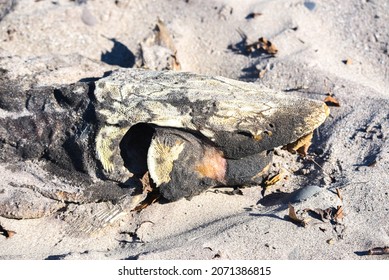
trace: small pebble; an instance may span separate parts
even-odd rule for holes
[[[92,26],[96,25],[97,21],[96,19],[89,10],[85,7],[84,6],[82,13],[81,18],[83,22],[87,25]]]

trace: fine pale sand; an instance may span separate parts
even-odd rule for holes
[[[188,201],[184,199],[171,203],[155,203],[137,214],[128,215],[92,235],[73,235],[71,226],[57,215],[37,219],[15,220],[0,217],[1,227],[17,233],[8,239],[0,234],[0,259],[388,259],[388,255],[372,256],[365,254],[370,248],[389,246],[389,27],[389,5],[386,0],[360,1],[325,0],[245,1],[192,0],[170,1],[129,0],[111,1],[44,1],[20,0],[9,14],[0,21],[0,68],[7,69],[12,77],[22,82],[25,88],[32,84],[45,85],[71,83],[88,78],[103,76],[105,72],[121,67],[137,67],[139,63],[139,46],[151,33],[159,19],[164,21],[172,37],[181,70],[204,74],[219,75],[244,81],[259,83],[288,94],[323,100],[330,95],[340,103],[339,107],[331,106],[331,113],[326,121],[316,132],[309,153],[309,159],[304,159],[281,152],[278,160],[286,172],[281,181],[264,192],[262,187],[243,188],[243,195],[229,195],[222,192],[208,191]],[[292,222],[288,216],[288,202],[292,203],[299,216],[304,209],[323,209],[342,206],[344,216],[335,221],[322,221],[318,215],[312,217],[305,227]],[[259,52],[245,53],[243,39],[246,35],[248,44],[256,42],[261,37],[268,39],[279,50],[274,57]],[[69,205],[77,211],[87,211],[87,206]],[[335,193],[338,188],[341,198]]]

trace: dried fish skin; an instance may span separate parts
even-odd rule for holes
[[[164,71],[148,71],[140,69],[124,69],[115,72],[110,76],[99,80],[96,84],[96,112],[101,124],[96,140],[97,154],[107,171],[116,164],[110,163],[109,158],[119,151],[112,151],[108,156],[102,147],[113,147],[114,139],[101,138],[102,134],[122,136],[120,131],[124,132],[136,123],[148,123],[166,127],[183,128],[199,132],[212,141],[220,148],[226,158],[237,159],[289,144],[311,133],[322,124],[328,115],[328,108],[323,102],[291,96],[270,90],[252,83],[247,83],[221,77],[213,77],[182,72]]]
[[[293,143],[311,133],[328,117],[328,109],[324,102],[289,96],[257,85],[224,78],[181,72],[134,69],[120,69],[94,82],[68,85],[39,87],[24,91],[16,86],[17,82],[2,76],[3,84],[14,86],[0,89],[0,108],[2,112],[0,119],[1,143],[0,166],[9,176],[1,185],[10,196],[0,195],[1,201],[10,202],[12,197],[21,197],[16,204],[2,203],[0,214],[16,218],[49,216],[67,202],[83,204],[97,201],[113,203],[124,211],[130,211],[136,202],[145,196],[142,179],[147,172],[163,196],[170,201],[192,197],[213,186],[254,185],[260,183],[272,159],[272,148]],[[23,197],[18,195],[26,185],[39,196],[43,196],[48,199],[31,201],[32,206],[23,213],[17,208]],[[25,175],[35,180],[28,182],[12,177],[12,170],[25,170]],[[159,142],[167,144],[164,148]]]

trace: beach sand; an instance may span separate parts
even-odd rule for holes
[[[331,95],[341,106],[332,106],[330,115],[315,133],[312,145],[305,159],[282,151],[278,159],[289,175],[264,192],[261,186],[242,189],[243,195],[229,195],[211,190],[189,200],[183,199],[170,203],[155,203],[140,212],[124,216],[116,222],[91,235],[72,235],[72,224],[61,219],[58,213],[43,218],[17,220],[0,217],[0,224],[4,229],[16,232],[10,239],[0,234],[0,259],[332,259],[388,259],[388,255],[374,256],[365,254],[371,248],[389,246],[389,21],[389,4],[386,0],[322,1],[285,0],[217,1],[196,0],[178,1],[125,0],[113,1],[43,1],[19,0],[14,6],[0,21],[0,68],[8,70],[9,75],[25,87],[72,83],[90,78],[102,77],[104,73],[122,67],[139,67],[140,45],[151,33],[159,19],[163,21],[171,34],[182,71],[221,76],[264,85],[287,94],[322,100]],[[343,215],[336,221],[323,220],[313,216],[306,226],[290,221],[287,203],[292,203],[298,214],[305,209],[323,209],[342,207]],[[244,37],[248,44],[256,42],[260,37],[267,38],[279,51],[274,55],[261,55],[257,52],[245,53],[242,47]],[[7,173],[1,162],[2,178],[0,191],[14,177],[24,176],[22,171]],[[87,211],[97,205],[70,205],[67,211]]]

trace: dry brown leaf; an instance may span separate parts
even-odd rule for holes
[[[142,62],[141,66],[152,69],[160,69],[157,67],[165,67],[162,69],[176,70],[180,70],[181,68],[177,55],[177,50],[174,43],[173,39],[174,37],[171,33],[166,25],[159,17],[157,23],[152,33],[140,44],[141,50],[141,54]],[[164,50],[161,54],[158,50]]]
[[[385,246],[387,247],[379,247],[373,248],[368,251],[368,255],[378,255],[389,254],[389,246]]]
[[[177,50],[174,44],[173,39],[173,38],[164,22],[160,19],[158,19],[158,21],[156,25],[156,43],[161,46],[163,46],[169,49],[173,52],[171,65],[172,63],[172,69],[178,71],[182,68],[181,67],[177,57]]]
[[[340,105],[339,101],[335,98],[331,96],[327,96],[324,100],[325,103],[329,106],[340,107]]]
[[[266,39],[262,37],[258,39],[258,43],[259,42],[262,49],[268,53],[271,54],[275,55],[278,51],[278,50],[273,43],[272,43]]]
[[[298,218],[295,211],[294,207],[290,204],[288,205],[289,211],[289,216],[292,220],[296,221],[301,222],[301,219]]]
[[[132,211],[134,211],[138,212],[144,209],[158,200],[161,196],[159,192],[154,191],[149,193],[148,193],[147,197],[135,207]]]
[[[294,207],[289,203],[288,207],[289,209],[289,213],[288,215],[292,221],[293,222],[304,227],[306,227],[311,219],[307,218],[308,219],[301,219],[297,217]]]
[[[147,192],[151,192],[153,189],[151,185],[149,173],[149,171],[147,171],[140,180],[143,187],[143,190]]]
[[[167,27],[164,22],[160,19],[159,18],[155,28],[155,36],[156,36],[155,40],[156,44],[160,45],[169,49],[174,53],[176,52],[176,49],[171,35]]]
[[[263,52],[268,54],[275,55],[278,51],[278,50],[273,43],[272,43],[265,38],[262,37],[258,39],[258,41],[251,44],[246,45],[246,52],[251,53],[256,52],[254,51],[259,50]]]

